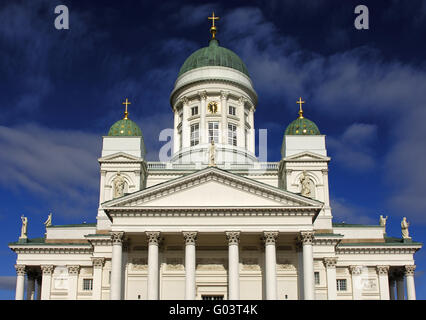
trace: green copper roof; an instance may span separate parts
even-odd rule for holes
[[[285,135],[320,135],[320,132],[318,128],[315,123],[308,119],[303,117],[304,118],[299,118],[295,120],[289,124],[285,131]]]
[[[247,68],[241,59],[232,51],[223,47],[219,46],[219,42],[215,39],[211,39],[208,46],[200,49],[191,54],[186,60],[182,66],[178,75],[179,76],[191,70],[198,68],[210,66],[218,66],[231,68],[239,71],[249,76]]]
[[[109,131],[108,136],[142,136],[142,134],[141,130],[137,124],[131,120],[129,119],[123,119],[118,121],[112,125]]]

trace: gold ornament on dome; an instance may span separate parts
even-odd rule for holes
[[[216,101],[212,101],[208,104],[207,108],[209,112],[214,114],[217,113],[218,109],[218,103]]]

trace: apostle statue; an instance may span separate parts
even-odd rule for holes
[[[52,214],[51,212],[48,216],[47,220],[44,222],[45,227],[48,227],[52,225]]]
[[[124,179],[121,175],[120,171],[119,171],[113,181],[113,188],[114,192],[113,197],[115,198],[122,197],[124,194],[125,181]]]
[[[215,148],[214,139],[212,139],[211,142],[211,144],[209,148],[209,166],[213,166],[217,165],[215,163]]]
[[[403,219],[401,223],[401,230],[403,239],[412,239],[409,237],[409,233],[408,228],[410,225],[410,224],[406,219],[406,217],[403,217]]]
[[[22,239],[26,239],[27,237],[27,230],[28,218],[23,215],[21,217],[22,223],[21,232],[21,236],[18,238]]]
[[[387,216],[384,218],[381,214],[380,216],[380,220],[379,218],[380,226],[385,227],[386,227],[386,222],[388,218],[388,216]]]
[[[304,169],[302,176],[300,177],[301,189],[301,195],[307,197],[312,197],[311,184],[311,182],[308,176],[307,175],[305,170]]]

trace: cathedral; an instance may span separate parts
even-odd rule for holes
[[[211,30],[212,37],[207,46],[192,53],[181,66],[170,97],[171,110],[174,114],[172,151],[170,161],[147,161],[143,135],[139,126],[129,118],[128,99],[123,103],[124,117],[112,125],[104,139],[99,160],[100,171],[99,205],[95,224],[52,225],[52,216],[45,222],[46,234],[39,238],[27,238],[27,217],[22,217],[21,237],[8,245],[16,254],[16,299],[40,300],[175,300],[262,300],[405,300],[416,300],[414,277],[415,266],[414,255],[423,245],[409,237],[407,220],[401,222],[402,236],[393,237],[386,235],[386,218],[380,217],[377,225],[334,223],[329,196],[328,165],[331,160],[327,152],[326,137],[314,122],[305,117],[302,98],[297,99],[298,116],[284,130],[280,162],[263,162],[255,154],[254,114],[257,106],[257,94],[246,66],[237,54],[221,45],[216,36],[215,17],[213,13]]]

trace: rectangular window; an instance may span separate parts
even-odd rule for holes
[[[233,106],[229,106],[229,114],[235,116],[236,114],[236,108]]]
[[[199,144],[199,125],[198,123],[196,124],[192,124],[190,128],[190,146],[194,146]]]
[[[347,284],[346,279],[338,279],[336,280],[337,284],[337,291],[346,291],[347,289]]]
[[[83,279],[83,290],[86,291],[92,291],[93,287],[93,279]]]
[[[224,300],[224,296],[222,295],[202,295],[202,300]]]
[[[191,110],[191,115],[193,116],[198,114],[198,106],[194,106],[196,107],[192,107]]]
[[[315,285],[319,285],[320,283],[320,276],[319,272],[314,272]]]
[[[209,144],[213,139],[215,143],[219,143],[219,122],[209,122],[208,125]]]
[[[228,144],[235,146],[237,146],[237,129],[236,125],[230,124],[228,124]]]

